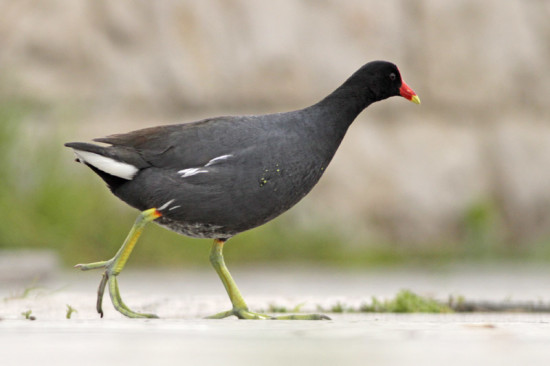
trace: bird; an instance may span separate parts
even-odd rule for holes
[[[132,310],[122,301],[117,280],[145,226],[152,222],[185,236],[213,239],[209,259],[225,288],[232,305],[231,309],[213,315],[207,318],[218,319],[234,316],[240,319],[283,319],[320,320],[329,318],[322,314],[296,314],[276,317],[250,310],[225,264],[223,250],[225,243],[236,235],[264,224],[290,209],[311,191],[326,170],[351,124],[361,112],[371,104],[398,95],[419,105],[421,99],[404,81],[397,66],[389,61],[371,61],[362,66],[334,91],[318,102],[302,109],[279,113],[257,115],[223,116],[185,123],[157,126],[95,139],[99,143],[75,142],[65,143],[66,147],[72,148],[78,162],[86,165],[103,180],[114,195],[140,212],[126,239],[117,253],[110,260],[75,265],[82,270],[105,269],[97,294],[96,311],[103,317],[102,299],[107,284],[114,309],[129,318],[157,318],[155,314],[142,313]]]

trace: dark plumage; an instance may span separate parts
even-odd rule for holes
[[[88,165],[106,181],[113,193],[128,204],[140,210],[162,206],[173,201],[158,222],[177,232],[194,237],[226,238],[263,224],[289,209],[308,193],[318,181],[334,155],[349,126],[360,112],[372,102],[399,95],[402,83],[398,68],[391,63],[378,61],[366,64],[355,73],[340,87],[317,104],[297,111],[265,115],[220,117],[189,123],[149,128],[94,140],[112,145],[107,147],[84,143],[67,143],[68,147],[101,155],[135,166],[140,171],[129,181]],[[202,172],[182,177],[180,171],[194,168]],[[206,166],[213,158],[225,157]],[[396,75],[392,81],[390,74]]]
[[[74,149],[79,161],[85,163],[106,182],[114,194],[128,204],[142,211],[155,208],[158,215],[151,219],[179,233],[194,237],[219,239],[220,243],[241,232],[264,224],[292,207],[309,192],[319,180],[330,162],[350,125],[361,111],[374,102],[400,95],[416,103],[420,102],[415,93],[402,81],[398,68],[392,62],[374,61],[363,66],[342,85],[320,102],[301,110],[267,115],[220,117],[190,123],[155,127],[94,140],[110,145],[105,146],[76,142],[65,144]]]

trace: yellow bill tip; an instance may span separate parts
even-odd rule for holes
[[[420,105],[421,103],[420,99],[417,95],[413,95],[410,100],[414,103]]]

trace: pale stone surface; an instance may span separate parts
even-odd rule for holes
[[[95,312],[95,293],[100,273],[54,273],[24,299],[15,298],[29,282],[0,282],[0,295],[3,299],[0,311],[0,354],[3,365],[79,365],[116,364],[148,365],[152,364],[223,365],[363,365],[373,363],[380,366],[412,364],[431,365],[547,365],[550,361],[550,314],[331,314],[332,321],[275,321],[203,320],[202,316],[227,309],[229,304],[213,271],[196,270],[180,272],[124,272],[120,277],[121,292],[126,303],[137,310],[157,312],[163,318],[156,320],[140,320],[126,319],[114,311],[107,296],[105,300],[105,318],[100,319]],[[460,293],[471,299],[501,300],[505,299],[549,301],[548,268],[496,267],[478,267],[449,268],[445,271],[393,270],[356,272],[321,269],[263,268],[235,270],[235,277],[252,308],[259,309],[274,304],[292,307],[304,302],[303,311],[316,311],[316,305],[330,306],[339,301],[354,306],[375,295],[381,298],[393,297],[398,289],[408,288],[419,293],[445,298],[449,293]],[[66,303],[77,309],[70,320],[65,319]],[[37,320],[24,320],[20,312],[32,310]]]

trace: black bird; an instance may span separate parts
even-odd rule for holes
[[[190,123],[161,126],[95,139],[110,146],[73,142],[64,145],[73,149],[78,161],[87,165],[106,182],[113,194],[141,212],[122,247],[113,258],[107,261],[76,265],[83,270],[106,268],[98,292],[97,311],[102,315],[102,297],[107,282],[114,307],[127,317],[157,317],[153,315],[134,312],[123,303],[118,288],[116,277],[121,271],[145,225],[152,221],[178,233],[192,237],[214,239],[210,260],[221,279],[232,302],[232,309],[212,316],[211,318],[223,318],[231,315],[248,319],[276,319],[271,316],[250,312],[224,263],[222,252],[225,241],[241,232],[262,225],[291,208],[309,192],[319,180],[335,153],[350,125],[361,111],[374,102],[400,95],[419,105],[421,100],[402,79],[398,68],[390,62],[374,61],[364,65],[331,94],[312,106],[291,112],[262,115],[217,117]],[[277,317],[277,319],[327,319],[325,315],[310,314]]]

